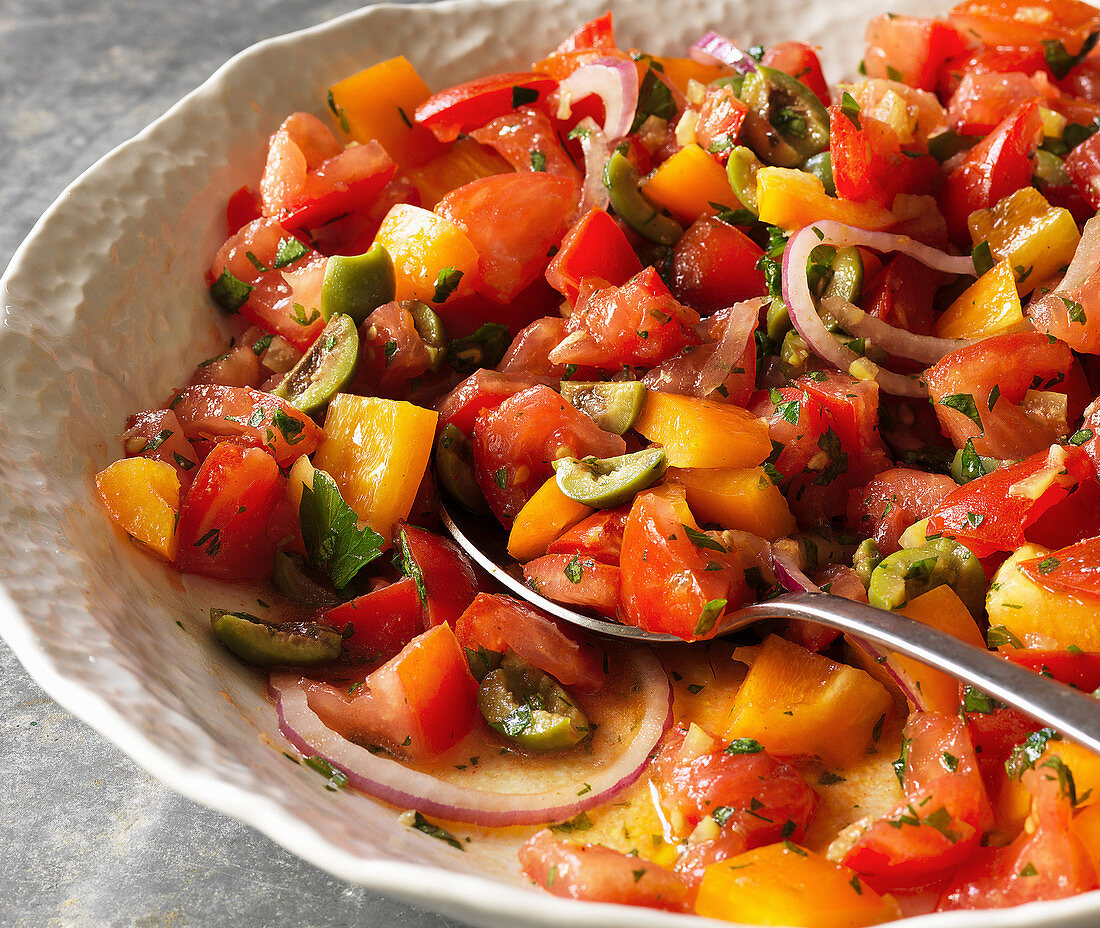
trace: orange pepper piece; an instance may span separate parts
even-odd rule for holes
[[[108,514],[119,527],[169,561],[174,560],[176,551],[176,525],[178,516],[180,495],[180,482],[175,468],[165,462],[141,457],[133,457],[114,462],[96,475],[95,482]]]

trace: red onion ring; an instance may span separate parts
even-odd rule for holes
[[[584,167],[585,173],[581,199],[577,214],[584,217],[593,206],[606,210],[609,205],[609,195],[604,180],[604,169],[613,152],[612,148],[605,134],[590,116],[579,121],[574,131],[584,154]]]
[[[821,221],[801,229],[792,235],[786,246],[783,263],[783,296],[795,328],[814,352],[840,369],[863,379],[874,378],[882,389],[897,395],[925,397],[929,394],[922,379],[889,371],[860,356],[844,345],[828,331],[818,315],[809,286],[806,269],[810,252],[820,243],[838,247],[863,246],[881,252],[898,252],[906,254],[932,268],[955,274],[975,274],[971,257],[950,255],[915,241],[907,236],[862,230],[834,221]],[[892,355],[916,358],[924,363],[932,363],[965,343],[957,340],[929,339],[889,327],[894,330],[887,340],[893,345]]]
[[[820,588],[802,572],[791,556],[781,551],[776,550],[773,545],[770,553],[773,568],[780,584],[789,592],[821,592]]]
[[[603,129],[605,137],[613,139],[627,135],[634,120],[638,99],[639,85],[637,69],[633,61],[607,57],[599,59],[579,68],[558,85],[558,89],[565,117],[571,113],[571,102],[594,94],[600,97],[604,104],[605,118]]]
[[[689,48],[689,56],[698,63],[709,65],[726,64],[742,75],[757,71],[757,63],[753,58],[739,48],[730,40],[710,30]]]
[[[529,793],[507,793],[461,786],[406,766],[394,759],[372,753],[325,726],[308,705],[307,695],[296,673],[275,673],[270,676],[270,689],[276,702],[280,732],[303,754],[319,756],[346,774],[350,785],[391,804],[455,821],[498,827],[565,820],[606,801],[641,775],[651,754],[672,721],[672,691],[661,663],[647,647],[629,651],[630,668],[640,683],[643,701],[640,724],[625,748],[615,756],[592,760],[592,769],[584,771],[585,784],[591,788],[578,798],[576,782],[569,782],[556,789]]]

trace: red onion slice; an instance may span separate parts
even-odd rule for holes
[[[1100,267],[1100,216],[1094,216],[1085,223],[1080,241],[1063,279],[1053,293],[1057,293],[1077,288],[1086,282]]]
[[[757,325],[763,305],[767,302],[767,298],[753,298],[715,312],[705,323],[709,333],[722,332],[715,349],[704,364],[695,383],[695,396],[706,397],[725,381],[737,360],[743,355]]]
[[[757,71],[757,63],[753,58],[739,48],[730,40],[710,30],[689,48],[689,56],[694,60],[705,65],[723,64],[728,65],[740,74],[747,74]]]
[[[791,556],[773,546],[771,550],[772,565],[780,585],[789,592],[821,592],[820,588],[802,572]]]
[[[927,388],[922,379],[889,371],[856,354],[828,331],[818,315],[809,286],[806,269],[810,253],[820,243],[838,247],[861,246],[885,253],[896,252],[904,253],[932,268],[955,274],[975,274],[974,264],[969,256],[953,256],[915,241],[907,236],[862,230],[833,221],[821,221],[797,231],[787,243],[783,263],[783,294],[794,326],[814,352],[840,369],[860,379],[875,379],[883,390],[896,395],[927,397]],[[930,364],[966,343],[958,340],[931,339],[890,327],[893,331],[887,339],[893,348],[882,347],[897,356],[911,357]],[[887,334],[876,328],[881,338]]]
[[[558,92],[563,106],[560,115],[567,119],[571,112],[571,102],[594,94],[600,97],[604,104],[605,116],[603,131],[607,138],[615,139],[624,136],[629,132],[634,119],[638,101],[639,85],[637,69],[632,61],[615,58],[600,58],[590,64],[580,67],[558,85]]]
[[[593,206],[606,210],[609,205],[609,195],[604,179],[604,169],[613,152],[612,148],[605,134],[590,116],[579,121],[574,131],[583,151],[585,173],[581,199],[577,214],[584,217]]]
[[[303,754],[318,756],[346,774],[350,785],[390,804],[455,821],[495,827],[561,821],[604,802],[642,775],[649,756],[672,721],[672,691],[662,665],[650,649],[642,647],[626,651],[627,672],[639,684],[640,704],[623,723],[621,732],[610,732],[608,722],[599,731],[608,747],[585,755],[574,764],[576,777],[553,789],[528,792],[508,792],[465,786],[406,766],[397,760],[371,752],[325,726],[308,705],[307,695],[296,673],[275,673],[270,676],[270,689],[276,702],[280,731]],[[541,786],[537,772],[520,782]]]

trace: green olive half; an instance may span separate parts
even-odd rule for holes
[[[418,300],[411,300],[406,304],[413,320],[414,325],[428,352],[431,372],[436,372],[441,368],[447,356],[448,341],[444,326],[438,314],[427,304]]]
[[[566,496],[593,508],[611,508],[624,504],[663,476],[668,467],[665,452],[662,447],[652,447],[642,451],[617,457],[602,459],[591,457],[580,459],[566,457],[553,461],[558,487]]]
[[[736,146],[731,150],[727,165],[727,178],[734,193],[744,208],[750,210],[754,215],[758,215],[757,184],[757,173],[764,165],[750,148],[743,146]]]
[[[273,561],[272,581],[278,590],[291,601],[299,604],[316,608],[332,607],[341,601],[326,574],[322,575],[313,570],[301,555],[286,551],[277,551]]]
[[[488,672],[480,683],[477,699],[480,710],[489,725],[518,746],[528,751],[545,752],[564,750],[573,747],[588,735],[590,729],[586,716],[551,676],[524,663],[513,654],[506,654],[499,668]]]
[[[975,617],[982,615],[987,585],[985,573],[978,559],[965,547],[947,538],[935,538],[927,541],[923,546],[900,550],[883,559],[871,573],[868,594],[870,604],[885,609],[898,609],[929,590],[942,585],[950,586]]]
[[[339,314],[332,317],[309,349],[271,393],[285,399],[302,412],[311,413],[322,407],[351,381],[357,369],[359,353],[359,338],[355,323],[349,315]]]
[[[247,663],[260,667],[296,667],[322,664],[335,659],[341,655],[343,638],[340,632],[328,626],[307,622],[269,624],[247,613],[211,609],[211,625],[216,635],[223,645]]]
[[[320,308],[323,318],[327,320],[338,314],[349,315],[357,325],[362,323],[372,311],[395,299],[396,279],[393,264],[389,254],[381,244],[375,244],[364,254],[352,256],[335,255],[328,258],[320,296]]]
[[[797,79],[770,67],[760,66],[745,78],[740,97],[750,107],[742,129],[742,137],[759,158],[766,163],[783,167],[800,167],[809,158],[827,149],[829,145],[829,115],[815,94]]]
[[[873,572],[882,561],[882,556],[876,541],[872,538],[867,538],[861,542],[854,553],[852,561],[853,567],[863,584],[865,588],[869,586]]]
[[[676,221],[661,212],[643,196],[639,189],[637,172],[625,155],[619,150],[606,163],[604,171],[604,180],[612,207],[621,220],[640,235],[659,244],[672,245],[680,238],[684,230]]]
[[[607,382],[584,382],[562,381],[560,387],[561,394],[570,404],[584,412],[603,430],[620,435],[625,434],[633,425],[640,414],[646,398],[646,387],[639,381]]]
[[[488,509],[482,493],[475,477],[472,448],[467,437],[456,425],[448,423],[441,431],[435,445],[435,472],[441,486],[465,507],[473,512],[486,513]]]

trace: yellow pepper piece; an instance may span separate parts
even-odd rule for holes
[[[547,546],[569,528],[595,510],[566,496],[559,488],[555,477],[550,477],[527,502],[515,517],[508,541],[508,553],[518,561],[525,562],[541,556],[546,553]]]
[[[735,711],[723,736],[730,740],[745,737],[755,739],[776,755],[815,754],[828,764],[842,765],[863,754],[872,741],[874,728],[893,702],[884,687],[865,672],[830,660],[772,634],[767,640],[752,664],[735,700]]]
[[[684,57],[667,57],[655,56],[651,60],[661,68],[661,75],[682,93],[686,94],[689,82],[694,79],[705,86],[713,81],[730,75],[733,71],[726,65],[706,65]],[[639,69],[639,80],[643,79],[650,60],[644,57],[638,61]]]
[[[822,220],[834,220],[868,230],[883,230],[893,225],[896,220],[891,211],[872,203],[861,203],[828,196],[820,179],[810,173],[795,169],[768,166],[757,172],[757,197],[760,220],[791,231]]]
[[[347,134],[353,141],[363,144],[376,139],[402,168],[420,164],[444,149],[429,130],[412,121],[415,108],[430,96],[430,90],[403,55],[379,63],[347,78],[332,86],[329,91],[330,105]]]
[[[469,137],[457,141],[444,151],[425,163],[406,171],[407,177],[416,187],[421,197],[421,204],[428,209],[433,209],[447,193],[475,180],[492,175],[511,172],[513,168],[496,151]]]
[[[667,479],[682,484],[686,489],[688,504],[706,522],[716,522],[724,528],[748,532],[771,541],[790,535],[796,530],[795,520],[785,498],[761,467],[734,468],[675,469],[669,473]]]
[[[941,338],[960,338],[971,339],[984,338],[1018,329],[1024,321],[1014,270],[1010,261],[1006,258],[997,264],[963,292],[935,322],[935,334]]]
[[[439,284],[457,280],[457,288],[445,289],[438,294],[444,299],[468,291],[478,268],[478,252],[464,232],[448,219],[416,206],[397,204],[386,214],[374,242],[383,245],[393,261],[396,282],[395,295],[396,300],[416,300],[434,302]]]
[[[986,604],[990,625],[1002,625],[1028,647],[1066,648],[1074,645],[1086,651],[1100,651],[1100,625],[1097,621],[1096,604],[1070,594],[1051,591],[1038,586],[1016,567],[1019,562],[1036,557],[1045,557],[1050,553],[1048,549],[1029,543],[1020,547],[998,569],[987,595]]]
[[[1100,870],[1100,805],[1093,804],[1077,813],[1071,821],[1071,829],[1084,844],[1094,865]]]
[[[943,585],[915,598],[898,611],[910,618],[948,633],[961,640],[984,649],[987,644],[972,615],[950,586]],[[902,655],[895,654],[891,657],[910,674],[922,696],[927,710],[952,715],[958,712],[959,704],[958,681],[939,670]]]
[[[750,467],[763,463],[771,452],[767,424],[739,407],[681,395],[649,391],[641,413],[633,428],[651,441],[664,446],[669,466],[681,468],[705,467],[709,468]]]
[[[758,848],[706,867],[695,904],[696,914],[740,923],[807,928],[861,928],[900,917],[900,911],[892,896],[882,896],[860,881],[856,872],[787,841]]]
[[[683,221],[690,222],[702,215],[710,215],[718,212],[713,203],[721,207],[735,207],[740,203],[730,185],[724,167],[697,144],[692,143],[683,147],[659,166],[642,188],[645,197],[657,205],[666,208]]]
[[[1072,775],[1079,807],[1096,807],[1100,800],[1100,756],[1074,743],[1063,741],[1050,741],[1035,765],[1040,768],[1053,757],[1058,757],[1069,769]],[[1010,826],[1022,827],[1031,808],[1031,796],[1019,780],[1006,777],[1006,785],[998,797],[997,805],[998,821]]]
[[[970,215],[968,225],[974,245],[986,240],[995,259],[1009,261],[1015,272],[1020,294],[1026,295],[1042,282],[1069,264],[1076,250],[1080,237],[1075,221],[1067,209],[1051,206],[1037,189],[1027,186],[1000,200],[990,209],[977,210]]]
[[[176,549],[176,532],[180,495],[180,483],[176,469],[166,462],[140,457],[117,460],[95,476],[97,489],[109,516],[120,528],[170,561],[174,560]]]
[[[391,540],[394,523],[408,517],[430,456],[438,414],[407,402],[338,393],[330,402],[325,421],[326,438],[313,457],[315,467],[331,475],[346,502],[359,517],[387,540]]]

